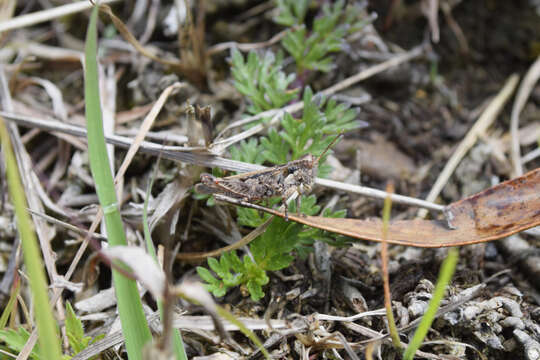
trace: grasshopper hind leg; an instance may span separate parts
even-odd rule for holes
[[[287,201],[288,199],[286,195],[284,194],[282,197],[282,201],[284,208],[284,219],[287,223],[288,221],[288,205]]]

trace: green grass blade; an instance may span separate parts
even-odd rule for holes
[[[41,355],[43,359],[61,359],[60,338],[58,332],[58,328],[51,309],[47,289],[47,283],[44,271],[44,267],[38,246],[34,228],[26,209],[27,204],[24,192],[19,175],[17,165],[5,123],[2,118],[0,121],[0,138],[6,166],[8,186],[10,196],[14,205],[18,231],[20,235],[25,266],[28,274],[34,307],[34,312],[37,323]]]
[[[85,49],[85,98],[89,156],[91,170],[96,186],[96,191],[101,205],[104,211],[104,217],[110,246],[127,245],[121,217],[118,208],[114,184],[106,150],[103,130],[98,81],[97,50],[97,22],[98,8],[94,6],[88,28]],[[144,314],[135,281],[124,277],[119,273],[113,270],[113,278],[118,304],[118,308],[127,350],[130,360],[137,360],[142,359],[142,347],[152,339]]]
[[[146,191],[146,196],[143,208],[143,227],[144,235],[148,253],[152,256],[155,262],[158,263],[158,261],[154,245],[153,244],[149,227],[148,216],[148,202],[155,177],[159,164],[159,159],[156,167],[156,171],[152,177]],[[187,356],[185,350],[182,338],[179,329],[173,329],[172,334],[173,338],[172,339],[173,349],[175,356],[177,360],[187,360]],[[157,300],[158,311],[159,311],[162,322],[163,324],[163,304],[161,300]]]
[[[259,349],[265,358],[265,359],[269,360],[271,359],[270,355],[257,336],[254,332],[249,329],[239,320],[231,313],[224,308],[220,306],[216,306],[217,312],[219,315],[238,327],[240,331],[252,341]]]
[[[20,291],[20,282],[17,276],[16,281],[17,283],[15,287],[13,287],[7,304],[4,309],[0,318],[0,329],[4,329],[6,326],[9,317],[16,303],[17,297]]]
[[[452,277],[458,260],[459,252],[457,248],[450,248],[447,256],[443,262],[435,289],[427,310],[424,315],[415,333],[404,354],[404,360],[412,360],[415,353],[421,345],[431,326],[439,307],[441,301],[444,295],[446,288]]]

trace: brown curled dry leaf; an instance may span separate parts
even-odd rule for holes
[[[420,247],[447,247],[474,244],[499,239],[524,230],[540,225],[540,167],[520,177],[509,180],[462,200],[452,203],[446,207],[445,213],[447,220],[426,220],[422,219],[391,221],[388,230],[387,243]],[[309,226],[359,239],[382,242],[383,221],[378,218],[364,220],[348,218],[327,218],[315,216],[300,216],[289,214],[289,219]],[[272,209],[263,210],[284,218],[284,214]]]

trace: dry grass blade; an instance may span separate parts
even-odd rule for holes
[[[450,177],[460,162],[467,153],[469,149],[473,146],[480,135],[484,133],[487,129],[494,121],[512,94],[518,82],[519,77],[514,74],[508,78],[505,85],[491,102],[464,138],[446,164],[426,198],[427,201],[434,202],[440,193]],[[417,214],[421,219],[427,215],[427,211],[421,209]]]
[[[90,234],[88,230],[80,228],[69,223],[62,221],[50,216],[43,213],[39,213],[30,209],[26,209],[32,214],[40,217],[49,222],[67,229],[78,233],[82,235]],[[97,239],[106,241],[107,239],[106,237],[98,233],[94,233],[90,235]]]
[[[12,17],[15,10],[16,5],[17,1],[15,0],[8,0],[1,3],[0,4],[0,23],[4,23],[4,22]]]
[[[20,171],[22,184],[24,188],[28,203],[28,207],[38,212],[45,213],[44,208],[39,196],[41,184],[38,179],[32,168],[32,161],[21,140],[20,133],[15,123],[8,123],[8,129],[10,133],[13,144],[12,145]],[[55,257],[50,242],[55,234],[54,229],[49,227],[42,219],[33,218],[37,233],[49,279],[52,283],[58,275],[55,264]],[[13,105],[11,99],[4,71],[0,68],[0,97],[2,100],[2,108],[11,110]],[[63,306],[58,306],[59,311],[63,316]]]
[[[197,316],[175,315],[173,322],[173,327],[184,331],[197,330],[213,331],[216,330],[214,322],[210,316]],[[105,350],[122,343],[123,337],[121,332],[116,332],[91,345],[74,356],[71,360],[85,360],[97,355]],[[260,330],[268,330],[268,326],[264,319],[242,318],[238,318],[247,328],[253,331]],[[287,321],[279,319],[270,320],[273,329],[284,331],[298,331],[303,328],[291,328]],[[223,318],[223,326],[226,331],[239,331],[239,327]],[[152,322],[158,319],[158,314],[156,313],[148,317],[148,321]]]
[[[402,350],[392,307],[392,297],[390,287],[390,277],[388,267],[388,231],[391,214],[392,203],[389,195],[385,200],[384,203],[382,218],[383,223],[382,230],[382,245],[380,250],[381,264],[381,274],[383,282],[384,304],[386,312],[386,325],[391,337],[394,348],[399,351]],[[389,182],[387,186],[387,192],[390,194],[394,192],[394,186],[392,182]]]
[[[73,49],[57,47],[29,41],[27,42],[15,43],[14,45],[16,49],[30,56],[35,56],[41,59],[61,61],[71,62],[83,64],[84,62],[84,53]]]
[[[266,47],[270,46],[280,41],[287,33],[290,29],[286,29],[276,34],[266,41],[255,43],[249,43],[227,42],[221,43],[211,46],[207,51],[207,55],[215,54],[228,49],[235,48],[239,49],[241,51],[248,51]],[[293,30],[296,27],[292,27]]]
[[[129,266],[130,269],[137,280],[151,292],[155,299],[159,300],[163,298],[167,284],[165,274],[163,271],[149,254],[143,248],[132,246],[114,246],[102,250],[103,254],[110,258],[113,261],[117,260]]]
[[[0,116],[4,116],[9,120],[15,121],[19,124],[23,126],[34,128],[34,127],[53,132],[58,132],[65,133],[80,137],[86,137],[86,129],[80,126],[63,123],[59,121],[50,118],[46,119],[36,118],[31,116],[27,116],[10,112],[0,111]],[[141,151],[144,151],[149,154],[158,155],[161,151],[176,152],[189,152],[208,153],[204,147],[162,146],[164,145],[143,141],[140,145]],[[123,147],[129,147],[133,143],[133,139],[128,137],[117,135],[108,135],[105,138],[108,143]],[[178,160],[177,158],[173,158],[173,160]],[[183,159],[180,154],[180,159]]]
[[[409,246],[432,248],[457,246],[475,244],[500,239],[521,231],[540,225],[540,196],[540,167],[520,177],[502,183],[482,192],[447,206],[445,212],[449,221],[416,219],[412,220],[403,220],[391,222],[388,229],[388,243]],[[293,221],[317,228],[362,240],[382,242],[383,221],[378,218],[363,220],[347,218],[329,218],[314,216],[297,216],[289,213],[289,219]],[[284,214],[276,210],[229,198],[228,202],[264,211],[284,218]]]
[[[139,53],[152,60],[169,67],[181,73],[192,83],[196,84],[200,87],[205,87],[205,78],[204,80],[205,56],[201,47],[204,42],[204,28],[204,23],[199,27],[190,33],[191,46],[193,53],[194,58],[187,61],[182,61],[176,58],[169,60],[155,54],[143,46],[135,37],[126,26],[113,12],[109,6],[100,4],[99,9],[110,17],[115,26],[120,33]],[[188,58],[188,54],[182,51],[182,59]]]
[[[180,69],[185,70],[184,66],[181,61],[177,59],[171,60],[163,59],[146,49],[131,33],[124,23],[114,14],[109,6],[100,3],[99,10],[108,15],[113,22],[115,26],[124,38],[138,51],[143,55],[157,62],[162,64]]]
[[[150,111],[145,118],[139,129],[137,135],[134,139],[125,157],[123,162],[118,171],[115,179],[116,185],[122,180],[127,169],[141,145],[146,135],[152,126],[156,118],[166,101],[173,91],[185,86],[185,84],[178,83],[174,83],[164,90]]]
[[[510,129],[511,133],[511,157],[513,165],[513,176],[519,176],[523,174],[523,170],[520,153],[519,132],[519,116],[529,96],[540,76],[540,55],[535,62],[531,66],[522,81],[519,88],[512,108]]]
[[[164,146],[160,144],[145,141],[141,141],[139,150],[144,153],[163,157],[167,159],[174,160],[207,167],[217,167],[225,170],[243,172],[255,171],[265,169],[264,166],[242,162],[208,154],[203,147]],[[24,126],[41,128],[53,132],[63,132],[78,136],[86,136],[86,131],[84,128],[67,124],[53,120],[38,119],[31,117],[0,111],[0,115],[16,122]],[[388,195],[385,191],[357,185],[348,184],[327,179],[316,178],[315,183],[322,186],[333,189],[356,193],[362,195],[375,198],[383,199]],[[390,194],[391,198],[394,203],[398,203],[416,206],[436,211],[443,211],[444,206],[423,200],[409,197],[397,194]],[[128,147],[132,145],[134,140],[127,137],[115,135],[111,135],[105,138],[107,142],[123,147]]]
[[[385,191],[357,185],[349,184],[332,180],[320,178],[316,178],[315,183],[328,188],[350,192],[373,198],[384,199],[388,196],[393,202],[413,206],[417,206],[422,208],[440,212],[444,211],[444,206],[427,201],[393,193],[391,194]]]
[[[48,80],[36,77],[31,77],[25,81],[25,85],[33,83],[42,87],[43,87],[48,96],[50,97],[53,109],[54,114],[62,121],[66,122],[68,118],[68,112],[65,105],[62,94],[59,88],[55,84]]]
[[[245,236],[240,240],[228,246],[207,252],[185,253],[178,253],[175,257],[179,260],[199,260],[204,259],[210,257],[215,257],[219,256],[224,253],[230,251],[237,249],[248,244],[256,238],[263,233],[273,220],[273,216],[268,219],[262,224]]]
[[[68,4],[45,10],[20,16],[14,18],[8,21],[2,22],[0,24],[0,33],[6,31],[26,27],[51,20],[68,15],[90,9],[94,5],[89,1],[79,1],[79,2]],[[120,0],[101,0],[101,3],[113,3]]]
[[[530,152],[523,156],[522,160],[521,158],[522,164],[525,164],[539,157],[540,157],[540,148],[538,148]]]

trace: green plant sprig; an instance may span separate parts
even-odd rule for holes
[[[224,296],[230,288],[239,286],[250,294],[252,300],[257,301],[264,296],[263,286],[269,282],[267,271],[275,271],[283,269],[291,265],[295,258],[294,251],[303,257],[310,251],[315,240],[335,240],[332,236],[318,229],[313,229],[297,223],[287,222],[280,218],[275,218],[264,233],[252,242],[249,247],[251,256],[246,254],[241,259],[235,251],[223,254],[219,260],[212,258],[208,259],[208,264],[214,274],[204,267],[197,267],[198,274],[206,283],[206,289],[218,297]],[[266,215],[262,216],[254,209],[238,208],[238,221],[240,225],[257,227],[267,219]],[[302,197],[301,208],[301,213],[308,215],[316,215],[320,210],[320,206],[316,204],[316,196]],[[328,211],[325,213],[331,217],[344,217],[345,211],[332,212]],[[291,203],[291,211],[296,211],[295,205]]]
[[[310,32],[304,22],[308,1],[298,1],[299,5],[295,0],[283,0],[278,2],[278,15],[273,19],[277,23],[288,26],[297,26],[290,30],[283,39],[281,43],[284,49],[294,58],[297,68],[297,73],[302,75],[305,70],[328,72],[334,68],[332,53],[340,52],[344,47],[344,37],[348,34],[361,28],[366,23],[355,7],[345,7],[345,1],[341,0],[337,1],[332,5],[325,3],[322,8],[322,14],[314,20],[312,29]]]
[[[295,78],[294,74],[286,75],[282,70],[283,56],[282,52],[278,52],[276,57],[271,51],[267,51],[262,57],[252,50],[245,61],[238,49],[232,49],[232,73],[235,87],[240,93],[248,98],[250,103],[246,111],[252,114],[256,114],[274,108],[280,108],[297,97],[298,89],[288,89]]]
[[[234,251],[223,255],[218,259],[208,259],[209,269],[198,267],[197,271],[206,284],[207,289],[217,296],[224,296],[230,288],[241,286],[256,301],[264,296],[263,286],[269,282],[267,271],[275,271],[288,267],[295,259],[294,255],[305,256],[311,251],[314,241],[321,240],[337,246],[346,243],[344,237],[275,218],[265,232],[250,244],[250,253],[240,258]],[[357,113],[347,105],[315,95],[310,88],[306,86],[302,96],[304,107],[300,118],[286,113],[281,122],[281,131],[271,127],[266,136],[242,142],[230,151],[232,159],[260,164],[264,162],[276,165],[298,159],[307,154],[320,155],[334,138],[333,134],[358,128],[362,126],[356,119]],[[342,50],[341,42],[347,27],[354,23],[358,17],[354,14],[346,14],[343,0],[331,6],[324,5],[322,16],[315,20],[312,32],[308,37],[304,23],[310,1],[278,0],[278,15],[275,20],[286,26],[301,26],[295,30],[291,30],[282,43],[296,61],[298,74],[304,69],[328,71],[333,60],[328,54]],[[297,74],[286,74],[283,68],[283,56],[280,51],[276,57],[269,51],[260,56],[252,50],[246,58],[238,51],[233,49],[231,58],[233,82],[238,91],[245,96],[248,103],[247,109],[250,114],[256,114],[270,109],[279,108],[297,98],[300,89],[289,90]],[[267,221],[268,216],[251,209],[237,208],[239,226],[256,227]],[[321,209],[315,196],[302,197],[300,212],[307,215],[320,214]],[[326,176],[331,170],[322,158],[319,165],[319,176]],[[346,212],[325,210],[322,215],[329,217],[344,217]],[[281,199],[269,199],[264,205],[274,206]],[[289,209],[295,212],[295,204]],[[344,20],[346,25],[337,25]]]

